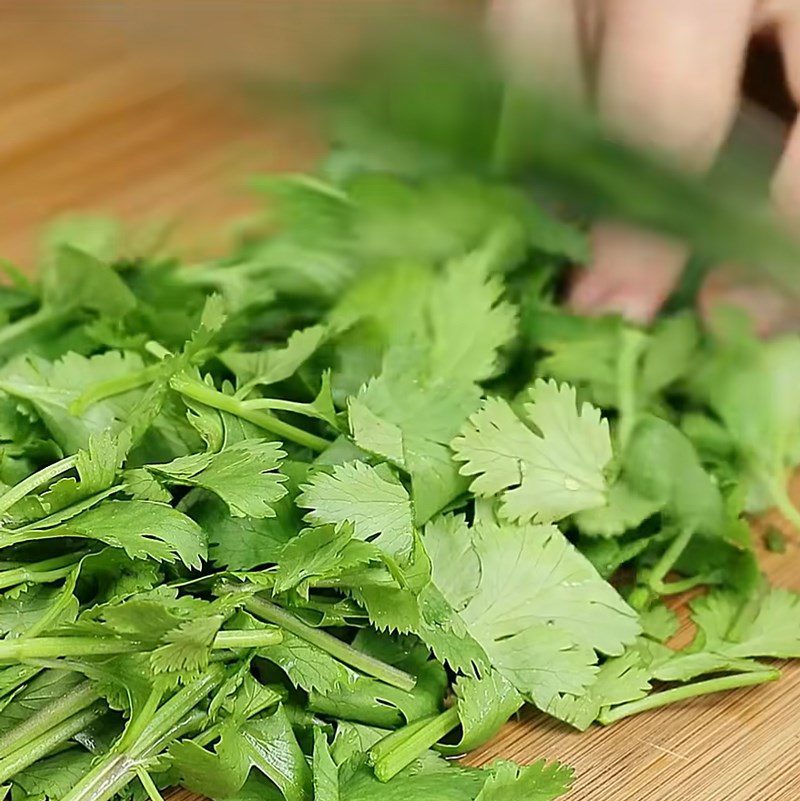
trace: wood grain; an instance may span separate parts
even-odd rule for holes
[[[36,14],[36,0],[29,0],[28,13],[20,14],[18,5],[0,2],[0,37],[4,66],[0,73],[0,188],[0,253],[27,267],[35,261],[36,235],[42,224],[59,212],[94,210],[117,214],[130,221],[168,216],[181,222],[177,235],[180,248],[204,254],[222,247],[228,223],[252,207],[237,179],[245,172],[263,168],[293,169],[309,165],[320,146],[303,122],[277,115],[248,116],[237,104],[134,51],[125,39],[91,29],[67,1],[57,15]],[[575,767],[578,778],[570,801],[796,801],[800,796],[800,664],[786,666],[784,679],[776,684],[697,700],[580,734],[531,711],[507,726],[501,736],[466,761],[481,765],[501,756],[529,762],[541,757],[563,760]],[[800,591],[800,544],[791,537],[786,555],[763,554],[764,569],[775,584]],[[191,801],[188,793],[176,792],[172,801]]]

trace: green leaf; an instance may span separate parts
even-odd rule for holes
[[[325,325],[315,325],[293,332],[283,348],[270,348],[255,352],[241,352],[230,350],[223,352],[220,356],[221,361],[236,375],[241,383],[251,387],[269,385],[283,381],[292,376],[319,348],[323,344],[329,333]]]
[[[742,658],[758,657],[795,658],[800,657],[800,594],[782,589],[772,588],[757,605],[755,614],[749,619],[741,597],[726,591],[716,591],[692,603],[692,617],[700,630],[702,649],[733,657]]]
[[[43,302],[56,308],[64,306],[89,310],[113,317],[121,317],[134,308],[136,301],[135,297],[127,286],[117,274],[97,257],[70,244],[61,244],[57,249],[53,261],[42,266],[42,276]]]
[[[660,510],[661,502],[636,493],[625,480],[619,480],[610,486],[604,506],[583,510],[574,515],[574,522],[583,535],[597,537],[618,537],[629,531],[637,528],[646,520]]]
[[[210,798],[214,801],[231,798],[243,787],[248,776],[250,765],[243,761],[233,750],[219,747],[214,754],[189,740],[172,744],[169,751],[173,769],[175,770],[183,787],[190,791]]]
[[[463,734],[457,746],[446,746],[445,753],[452,754],[465,754],[480,747],[495,737],[511,716],[517,712],[525,701],[514,687],[496,671],[492,670],[479,678],[468,676],[459,676],[454,684],[454,688],[458,701],[458,712]]]
[[[29,798],[41,798],[50,801],[58,801],[66,795],[90,769],[95,758],[94,754],[82,748],[73,747],[54,755],[40,760],[14,776],[13,784]]]
[[[278,442],[262,440],[243,440],[227,447],[217,453],[195,454],[179,458],[167,464],[150,465],[148,469],[176,483],[204,488],[216,494],[225,502],[233,516],[258,518],[275,516],[273,505],[286,494],[286,489],[280,485],[287,479],[276,470],[285,454]]]
[[[511,762],[499,761],[492,764],[488,770],[491,774],[475,801],[514,801],[523,798],[527,801],[551,801],[567,793],[572,786],[573,770],[559,763],[549,763],[542,760],[526,767],[521,767]]]
[[[202,528],[208,538],[210,560],[218,567],[234,570],[249,570],[268,563],[276,562],[283,548],[296,533],[301,524],[300,517],[291,500],[285,496],[274,505],[275,517],[257,519],[232,517],[223,503],[215,498],[205,499],[192,509],[192,516]]]
[[[3,707],[0,713],[0,733],[7,732],[26,720],[37,712],[66,695],[71,690],[77,686],[84,678],[76,672],[57,670],[47,670],[34,677],[30,682]]]
[[[309,698],[309,708],[314,712],[344,720],[350,720],[383,728],[394,728],[441,712],[447,681],[446,672],[437,662],[429,661],[418,671],[416,687],[410,692],[397,689],[375,679],[359,676],[349,685],[338,685],[326,693],[311,691]]]
[[[197,671],[207,666],[210,658],[211,646],[225,619],[222,615],[212,615],[184,622],[163,636],[164,644],[151,654],[151,664],[155,673],[172,672],[186,672]]]
[[[276,665],[284,671],[292,684],[308,692],[318,692],[324,695],[332,692],[340,687],[351,685],[357,676],[350,669],[323,650],[301,638],[284,630],[282,643],[259,649],[258,656]]]
[[[386,459],[410,475],[416,525],[421,525],[466,490],[466,481],[459,476],[448,445],[467,417],[478,405],[479,391],[476,385],[466,382],[443,381],[434,376],[419,380],[418,375],[424,355],[419,349],[412,347],[392,350],[387,355],[381,375],[369,382],[348,404],[351,431],[356,444],[364,450]]]
[[[476,477],[470,486],[471,491],[482,497],[502,494],[501,514],[509,520],[551,522],[583,510],[601,506],[605,503],[606,485],[604,471],[612,456],[607,422],[601,419],[599,411],[588,404],[576,409],[576,392],[568,386],[539,380],[530,391],[531,402],[524,405],[525,416],[535,430],[520,419],[506,402],[498,398],[487,398],[481,410],[471,417],[462,434],[453,441],[456,460],[465,462],[460,473]]]
[[[314,743],[312,763],[313,781],[313,793],[314,801],[341,801],[341,796],[339,790],[338,767],[334,761],[325,734],[319,729],[314,729]]]
[[[269,778],[279,789],[287,801],[310,801],[312,790],[312,774],[305,757],[297,741],[283,707],[279,706],[276,712],[267,718],[253,719],[244,724],[237,732],[241,742],[240,748],[250,764]]]
[[[49,585],[35,585],[26,585],[7,592],[0,599],[0,632],[7,636],[20,636],[30,633],[46,619],[49,623],[48,628],[55,628],[58,624],[73,621],[78,613],[78,602],[72,593],[73,586],[60,587]]]
[[[448,264],[440,280],[434,285],[429,302],[429,318],[431,346],[428,368],[433,375],[455,381],[482,381],[494,376],[498,369],[498,351],[511,341],[516,332],[516,309],[501,299],[504,286],[499,277],[491,275],[492,269],[508,260],[508,252],[520,243],[514,239],[518,232],[501,229],[494,233],[483,247],[455,260]]]
[[[35,357],[11,361],[2,370],[0,388],[9,395],[29,403],[64,451],[71,454],[89,447],[91,435],[117,434],[144,393],[140,388],[106,398],[93,404],[76,417],[71,410],[72,405],[80,396],[86,387],[103,382],[127,377],[140,371],[144,365],[139,355],[117,351],[109,351],[89,358],[75,353],[68,353],[54,363]]]
[[[349,770],[340,779],[341,785],[341,797],[350,801],[409,801],[409,799],[436,799],[436,801],[474,801],[486,781],[481,771],[454,767],[430,771],[421,770],[421,765],[418,761],[389,782],[381,782],[376,778],[372,769],[365,766],[355,770]],[[340,772],[345,773],[343,767]]]
[[[315,525],[351,523],[355,537],[364,540],[369,540],[391,555],[410,551],[413,528],[413,512],[408,493],[388,466],[372,467],[362,462],[355,461],[333,467],[332,473],[318,472],[312,475],[310,483],[301,487],[301,494],[297,500],[297,505],[310,510],[304,519]]]
[[[639,652],[634,647],[621,656],[606,660],[599,669],[596,679],[584,696],[562,695],[555,697],[545,711],[580,730],[585,730],[597,719],[602,709],[609,706],[639,699],[647,695],[651,688],[650,682],[651,674],[650,665],[643,661]]]
[[[439,569],[438,561],[453,554],[447,548],[430,549],[439,555],[433,565],[433,580],[420,595],[420,623],[416,633],[431,646],[438,657],[468,671],[472,662],[492,667],[520,693],[545,709],[559,692],[582,695],[596,678],[596,652],[612,655],[621,654],[625,646],[633,641],[639,629],[636,615],[598,575],[589,562],[552,526],[519,526],[480,519],[471,530],[462,524],[463,538],[470,538],[480,565],[480,581],[468,596],[460,579],[452,584],[453,571]],[[426,532],[426,539],[441,536],[449,530],[445,527],[431,527]]]
[[[785,490],[789,469],[797,463],[796,443],[800,437],[800,404],[791,389],[800,377],[800,339],[794,336],[779,338],[763,344],[742,335],[732,341],[719,343],[708,355],[694,378],[693,387],[697,396],[708,404],[723,424],[733,443],[744,471],[749,492],[748,508],[756,512],[772,505],[779,505],[789,517],[800,519],[787,498]]]
[[[53,529],[46,530],[48,538],[65,537],[76,537],[96,540],[124,550],[131,558],[170,562],[181,561],[188,567],[199,568],[206,555],[206,543],[201,528],[185,515],[167,505],[148,501],[107,501]]]
[[[337,528],[332,525],[325,525],[303,531],[286,544],[277,559],[278,569],[275,578],[274,592],[279,593],[297,587],[307,597],[307,587],[323,580],[337,579],[342,573],[373,563],[381,563],[384,558],[383,553],[374,545],[354,538],[351,526],[344,524]]]
[[[722,497],[716,484],[703,468],[691,443],[681,432],[665,420],[651,416],[643,416],[633,431],[623,459],[623,471],[626,482],[633,491],[662,505],[664,514],[679,525],[713,535],[720,533],[724,521]],[[653,454],[658,454],[658,459],[653,459]]]
[[[114,483],[119,460],[118,447],[116,441],[108,432],[90,436],[87,449],[78,451],[75,465],[78,475],[78,481],[74,478],[62,478],[40,496],[44,509],[49,513],[64,509],[69,506],[107,489]]]

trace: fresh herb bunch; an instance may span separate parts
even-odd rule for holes
[[[337,178],[296,176],[262,181],[280,210],[277,233],[247,238],[228,258],[192,267],[134,245],[106,220],[72,221],[53,229],[35,284],[16,272],[0,295],[5,324],[0,330],[1,515],[0,778],[14,800],[105,801],[113,797],[160,800],[160,791],[178,784],[219,801],[262,799],[333,801],[555,799],[567,791],[573,776],[564,765],[495,763],[479,771],[444,759],[480,747],[526,702],[582,730],[697,695],[772,681],[779,672],[760,658],[800,657],[800,597],[763,583],[743,512],[775,505],[796,523],[785,480],[800,457],[800,338],[759,343],[733,322],[703,333],[693,313],[679,312],[642,331],[615,319],[574,318],[557,301],[565,267],[586,252],[580,228],[550,217],[520,190],[499,181],[441,173],[411,179],[340,167]],[[667,645],[678,624],[665,598],[699,586],[708,589],[691,604],[698,637],[680,652]]]

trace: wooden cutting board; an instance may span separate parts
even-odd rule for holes
[[[131,49],[125,41],[92,29],[69,0],[55,11],[30,0],[23,15],[13,3],[0,3],[0,52],[4,53],[0,84],[0,255],[29,270],[34,264],[37,232],[51,216],[70,211],[99,211],[135,221],[170,218],[176,222],[175,240],[188,255],[204,255],[222,248],[231,222],[254,207],[243,191],[241,176],[259,169],[298,169],[309,166],[321,147],[301,120],[278,115],[253,118],[211,86],[199,86]],[[578,776],[570,801],[797,801],[800,797],[800,664],[786,666],[784,680],[768,686],[703,698],[581,734],[531,711],[509,725],[495,741],[470,757],[469,764],[483,764],[501,756],[527,762],[543,757],[565,761],[575,767]],[[800,591],[800,539],[790,534],[786,555],[763,554],[764,569],[776,585]],[[191,795],[178,791],[172,800],[190,801]]]

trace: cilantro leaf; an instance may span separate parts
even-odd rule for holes
[[[217,453],[195,454],[179,458],[167,464],[151,465],[147,469],[176,483],[203,488],[215,493],[225,502],[233,516],[258,518],[276,516],[272,505],[286,494],[286,489],[280,485],[287,479],[276,470],[285,454],[277,442],[262,440],[243,440],[227,447]]]
[[[573,774],[571,769],[558,763],[547,763],[543,760],[522,768],[511,762],[496,761],[489,769],[491,774],[475,801],[512,801],[519,798],[524,798],[528,801],[551,801],[565,794],[572,786]]]
[[[423,382],[417,378],[421,353],[414,347],[389,351],[381,375],[369,382],[347,405],[351,430],[356,446],[385,459],[410,474],[416,525],[424,523],[466,489],[466,481],[459,476],[448,445],[468,415],[477,407],[479,395],[477,386],[470,383],[455,383],[432,378]]]
[[[754,615],[749,616],[739,596],[729,591],[717,591],[692,603],[692,616],[700,631],[699,643],[705,650],[738,658],[760,657],[797,658],[800,650],[800,595],[791,591],[773,588],[768,591],[758,605]],[[738,631],[733,630],[738,623]]]
[[[281,382],[292,376],[318,349],[322,345],[329,333],[325,326],[317,325],[293,332],[283,348],[272,348],[254,352],[241,352],[229,350],[219,356],[224,364],[238,377],[240,382],[248,387],[263,386]]]
[[[310,483],[301,487],[301,493],[297,500],[298,506],[310,509],[304,519],[314,525],[351,523],[356,538],[369,540],[391,555],[410,551],[413,526],[413,508],[407,492],[388,465],[372,467],[362,462],[354,461],[333,467],[332,473],[317,472],[311,476]]]
[[[275,578],[274,591],[278,593],[294,588],[307,595],[307,586],[321,580],[336,578],[347,571],[373,563],[383,562],[383,553],[376,546],[353,537],[352,527],[347,525],[323,525],[314,528],[306,529],[287,543],[277,558],[278,568]]]
[[[483,497],[502,494],[501,514],[509,520],[552,522],[582,510],[602,506],[605,501],[606,484],[604,470],[612,456],[607,422],[601,419],[599,411],[586,403],[578,410],[574,388],[538,380],[530,392],[530,402],[524,405],[525,416],[535,430],[520,419],[506,402],[498,398],[488,398],[453,443],[456,460],[465,462],[460,472],[467,476],[477,476],[470,486],[471,491]]]
[[[122,548],[131,558],[171,562],[179,560],[189,567],[199,568],[206,555],[207,548],[203,532],[197,524],[185,515],[168,505],[149,501],[105,501],[95,508],[91,509],[52,529],[30,530],[27,536],[41,538],[76,537],[97,540],[117,548]]]

